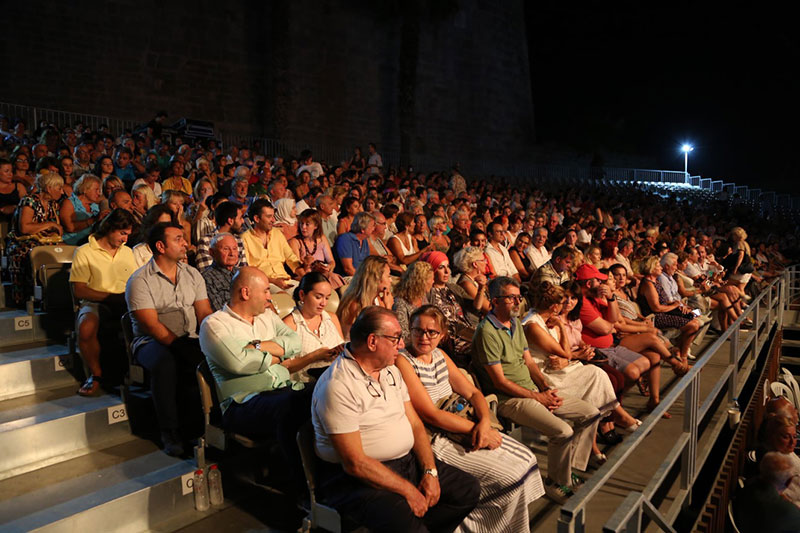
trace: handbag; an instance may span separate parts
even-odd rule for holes
[[[448,396],[441,399],[435,404],[437,408],[450,412],[473,422],[477,422],[474,409],[467,399],[456,392],[453,392]],[[466,449],[471,449],[472,445],[470,434],[449,432],[436,428],[431,428],[425,426],[431,438],[437,434],[442,434],[451,440],[461,445]],[[494,413],[490,409],[489,414],[491,427],[501,432],[503,428]]]

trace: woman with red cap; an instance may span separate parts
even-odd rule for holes
[[[448,258],[444,253],[437,251],[423,253],[419,260],[429,263],[433,270],[433,286],[428,296],[428,301],[439,309],[447,319],[448,331],[447,338],[440,343],[440,347],[446,351],[458,366],[466,368],[471,360],[471,341],[478,321],[471,322],[463,310],[462,301],[469,298],[462,288],[454,284],[449,284],[450,278],[450,268]]]

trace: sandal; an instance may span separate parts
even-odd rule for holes
[[[650,394],[649,389],[649,382],[646,376],[641,376],[637,381],[637,386],[639,390],[640,394],[648,398]]]
[[[78,394],[85,397],[93,397],[102,394],[101,383],[101,376],[91,375],[89,377],[82,385],[78,390],[77,393]]]

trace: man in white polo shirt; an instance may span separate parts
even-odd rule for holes
[[[350,330],[350,343],[317,383],[312,400],[312,417],[316,438],[316,453],[323,460],[318,473],[320,499],[357,523],[375,531],[419,532],[426,531],[453,531],[477,504],[480,488],[475,477],[435,459],[424,426],[412,406],[405,383],[394,363],[402,344],[402,330],[393,311],[371,305],[361,312]]]
[[[487,233],[488,243],[484,251],[489,258],[497,276],[504,276],[511,277],[519,282],[520,276],[517,269],[511,259],[507,248],[503,244],[505,232],[501,223],[493,222],[487,226]]]

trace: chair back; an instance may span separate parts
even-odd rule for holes
[[[307,421],[297,433],[296,440],[301,457],[310,497],[310,507],[308,516],[303,521],[303,531],[310,531],[316,529],[321,529],[335,533],[340,533],[342,529],[342,518],[335,509],[317,501],[316,492],[316,464],[318,460],[314,448],[314,431],[311,421]]]
[[[295,306],[295,303],[291,295],[284,292],[272,294],[273,305],[275,306],[278,315],[283,318],[291,312]]]
[[[792,405],[796,405],[795,404],[794,394],[788,385],[778,382],[774,382],[770,384],[770,389],[773,397],[784,396]]]
[[[31,251],[30,257],[34,282],[34,292],[38,299],[42,299],[43,305],[49,310],[73,308],[71,296],[69,292],[69,275],[76,246],[61,244],[43,245],[34,247]]]
[[[120,321],[128,362],[128,376],[126,379],[126,385],[133,383],[143,384],[145,380],[144,375],[144,368],[135,362],[132,344],[134,338],[131,313],[127,312],[122,315]]]
[[[780,379],[789,387],[793,394],[794,398],[794,407],[800,409],[797,404],[800,404],[800,386],[791,372],[786,368],[782,367]]]
[[[218,424],[221,420],[221,409],[220,409],[214,376],[206,359],[204,359],[198,364],[196,375],[200,389],[203,412],[207,415],[209,423]]]
[[[301,458],[308,487],[312,502],[315,502],[315,496],[314,492],[316,487],[315,480],[316,468],[315,470],[316,455],[314,448],[314,431],[311,421],[307,421],[299,430],[297,434],[296,439]]]

